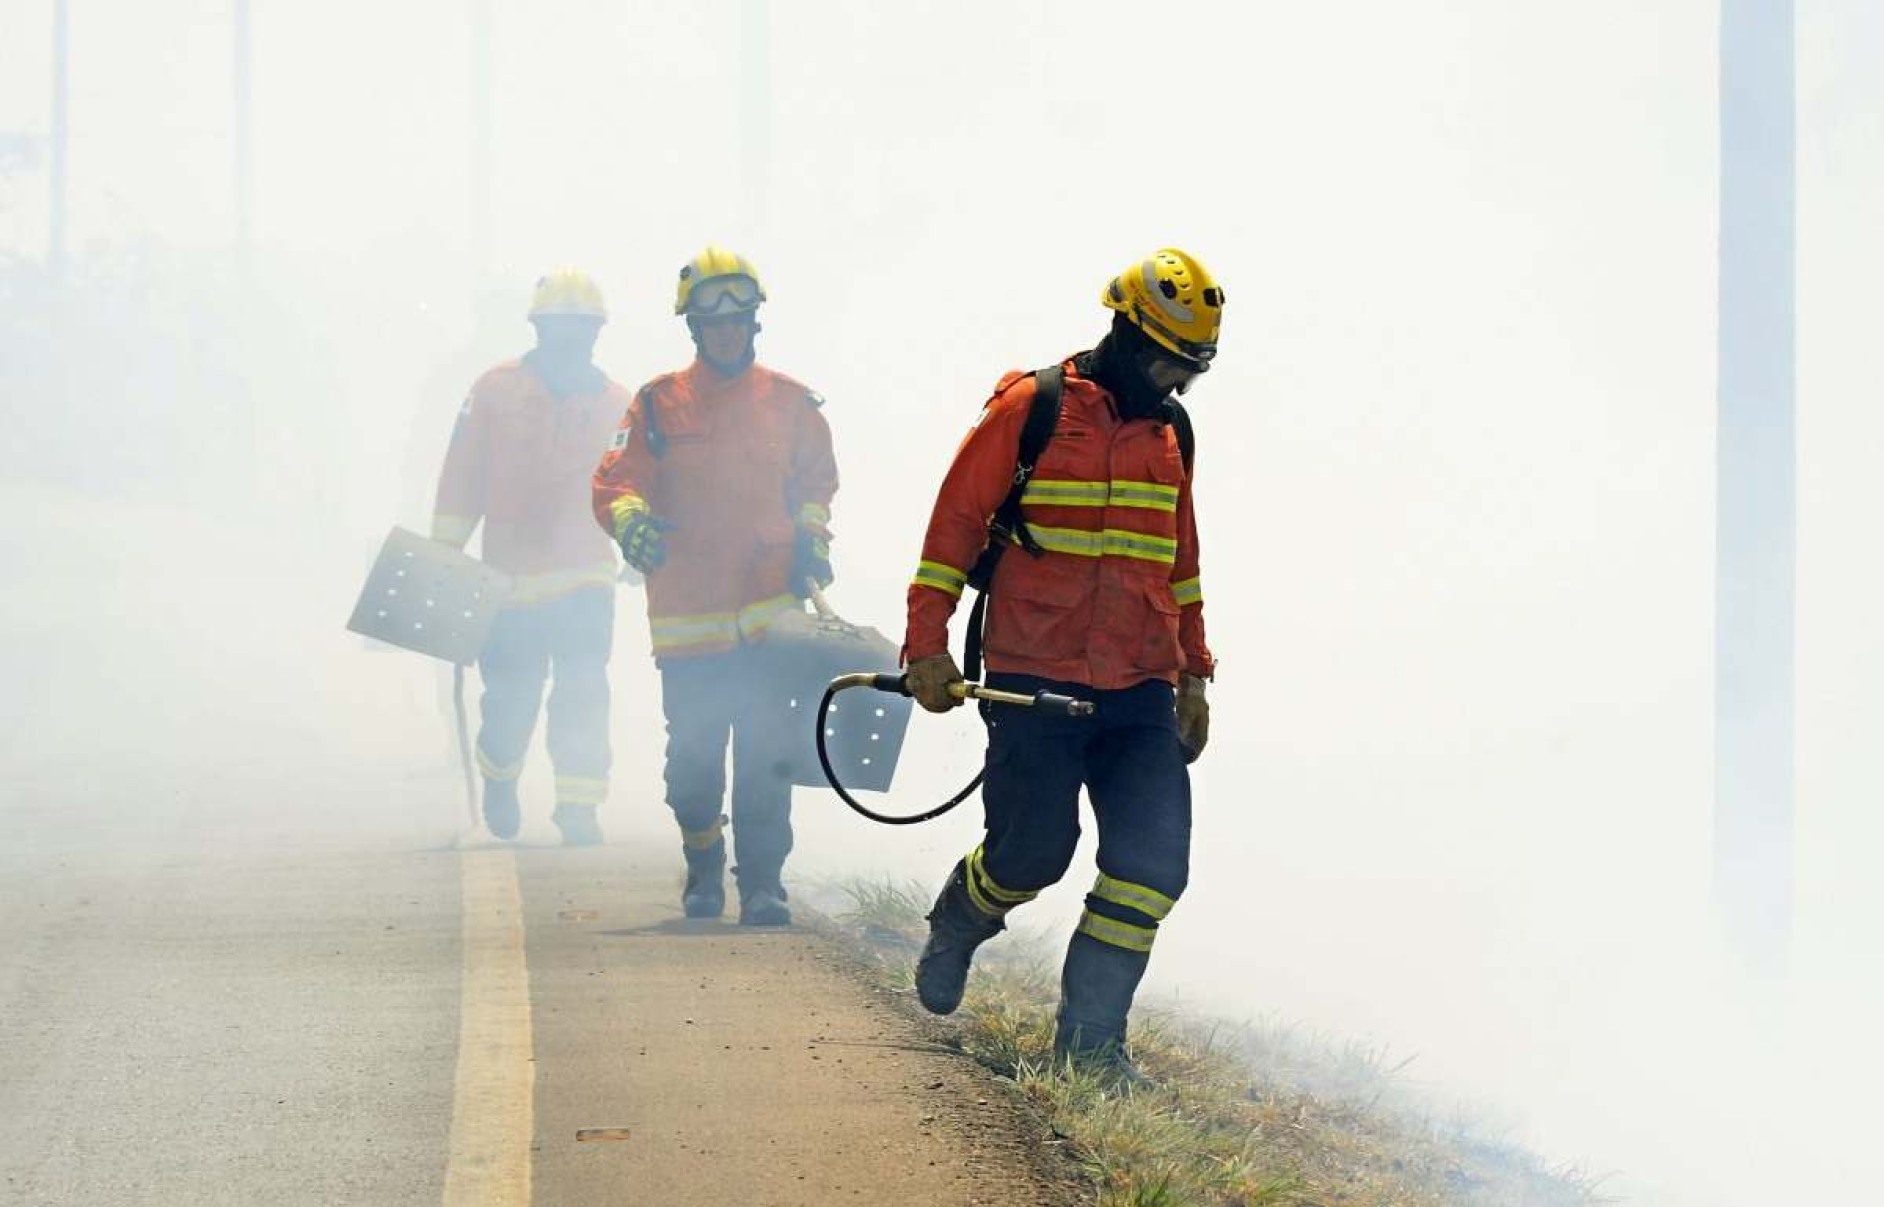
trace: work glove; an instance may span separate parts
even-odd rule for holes
[[[960,705],[964,702],[950,693],[949,684],[965,682],[964,678],[951,654],[945,652],[913,660],[906,669],[904,682],[908,692],[924,709],[933,713],[944,713]]]
[[[830,586],[834,579],[830,562],[829,537],[820,532],[801,526],[796,532],[791,573],[791,591],[802,600],[810,595],[807,580],[815,582],[820,589]]]
[[[1206,695],[1206,680],[1185,672],[1180,677],[1176,698],[1178,733],[1187,764],[1194,763],[1207,746],[1209,733],[1209,707]]]
[[[667,553],[664,534],[673,530],[675,524],[644,511],[636,511],[625,521],[618,539],[622,554],[628,565],[642,574],[648,574],[660,568],[665,562]]]

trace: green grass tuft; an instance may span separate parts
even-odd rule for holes
[[[1572,1169],[1553,1169],[1531,1152],[1479,1135],[1466,1124],[1440,1125],[1401,1077],[1410,1063],[1374,1046],[1338,1041],[1297,1028],[1257,1023],[1230,1025],[1162,1009],[1140,1009],[1133,1014],[1132,1053],[1152,1084],[1126,1087],[1051,1060],[1052,1016],[1058,993],[1058,956],[1046,943],[1009,935],[983,949],[953,1027],[959,1050],[1012,1082],[1066,1140],[1104,1207],[1591,1207],[1602,1202],[1596,1181]],[[851,907],[840,911],[837,935],[871,963],[884,985],[908,992],[932,894],[918,884],[853,880],[840,886]]]

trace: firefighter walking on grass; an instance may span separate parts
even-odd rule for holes
[[[964,677],[947,648],[947,622],[970,580],[988,591],[985,646],[990,686],[1031,695],[1044,689],[1092,701],[1092,717],[1053,716],[1023,708],[988,709],[984,841],[956,865],[935,904],[916,975],[919,997],[929,1011],[947,1015],[960,1003],[975,948],[1004,928],[1004,916],[1062,878],[1076,852],[1081,787],[1089,794],[1098,829],[1098,875],[1066,953],[1054,1043],[1056,1056],[1136,1079],[1125,1045],[1127,1016],[1159,928],[1187,883],[1191,821],[1188,763],[1202,753],[1209,729],[1205,687],[1215,668],[1205,640],[1197,533],[1192,510],[1190,421],[1176,400],[1215,356],[1224,293],[1201,264],[1186,253],[1167,248],[1121,273],[1101,295],[1113,315],[1110,333],[1094,348],[1036,374],[1008,373],[961,446],[941,486],[908,599],[907,685],[924,708],[940,713],[961,703],[949,690]],[[1046,442],[1026,458],[1029,427]],[[988,549],[998,558],[986,582]]]
[[[478,662],[483,688],[475,758],[483,778],[483,816],[497,838],[514,838],[521,824],[518,784],[548,677],[547,744],[555,775],[556,803],[552,817],[568,845],[589,845],[603,841],[596,814],[607,793],[610,762],[608,662],[612,641],[616,557],[608,541],[596,532],[588,514],[589,478],[596,458],[604,449],[629,395],[592,363],[593,346],[607,317],[602,295],[592,277],[564,268],[538,280],[528,314],[538,336],[535,349],[480,376],[463,404],[440,475],[431,537],[462,549],[482,521],[484,561],[512,576],[516,591],[495,622]]]
[[[753,265],[728,250],[710,246],[680,271],[674,312],[686,320],[698,354],[689,368],[655,378],[638,392],[593,479],[593,512],[631,565],[645,574],[653,655],[660,671],[667,732],[665,795],[679,826],[687,874],[681,905],[690,918],[718,918],[724,910],[726,752],[730,736],[733,753],[731,819],[742,925],[785,925],[791,921],[780,873],[792,845],[790,751],[804,736],[774,710],[764,636],[781,613],[803,607],[808,581],[830,585],[829,507],[839,481],[820,395],[754,361],[758,310],[767,297]]]

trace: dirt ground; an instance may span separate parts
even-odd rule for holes
[[[619,852],[524,852],[519,862],[537,1035],[536,1202],[545,1203],[777,1204],[892,1203],[905,1207],[975,1204],[1068,1205],[1085,1202],[1050,1131],[1002,1082],[939,1045],[881,990],[867,986],[842,953],[808,930],[763,931],[678,917],[676,871],[658,862],[623,866]],[[626,1141],[578,1141],[583,1129],[626,1127]]]

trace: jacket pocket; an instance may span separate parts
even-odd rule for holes
[[[1024,551],[1009,549],[996,575],[985,644],[986,652],[1039,663],[1073,660],[1085,656],[1092,613],[1092,586],[1086,574],[1069,574],[1057,567],[1037,567]]]
[[[1140,576],[1143,621],[1141,625],[1142,637],[1134,664],[1140,669],[1162,673],[1181,670],[1185,662],[1180,639],[1180,609],[1166,580],[1147,576]]]

